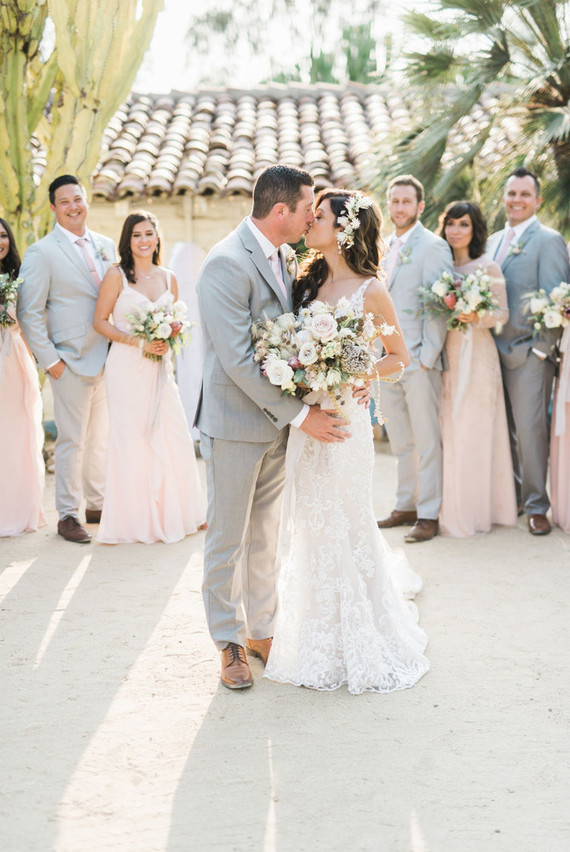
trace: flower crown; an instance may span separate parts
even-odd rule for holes
[[[373,199],[364,195],[360,192],[357,192],[345,201],[344,206],[345,213],[337,218],[337,223],[341,228],[336,237],[338,245],[339,253],[341,253],[343,247],[348,249],[354,245],[354,233],[360,226],[360,221],[357,215],[360,210],[370,207],[373,203]]]

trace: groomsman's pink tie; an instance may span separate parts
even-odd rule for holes
[[[96,269],[92,258],[86,247],[87,242],[87,238],[80,238],[74,241],[80,248],[82,252],[90,273],[97,287],[101,284],[101,280],[98,274]]]
[[[386,271],[386,280],[389,285],[394,270],[396,265],[400,248],[403,242],[400,238],[396,238],[392,243],[390,247],[390,251],[387,264]]]
[[[272,269],[284,295],[286,299],[288,299],[288,295],[286,286],[283,279],[280,260],[278,250],[276,250],[269,258]]]
[[[515,235],[514,229],[510,229],[505,235],[502,242],[496,257],[495,261],[499,266],[504,261],[507,255],[508,250]]]

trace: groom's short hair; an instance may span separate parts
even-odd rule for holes
[[[269,215],[274,205],[278,203],[284,203],[291,211],[295,211],[298,202],[302,195],[302,186],[314,186],[314,179],[309,173],[296,167],[282,164],[277,164],[266,169],[259,176],[253,189],[253,200],[252,217],[258,219],[264,219]]]
[[[54,179],[49,186],[48,190],[49,200],[53,206],[55,203],[55,196],[56,190],[62,186],[73,184],[79,186],[84,196],[86,194],[84,188],[76,176],[67,174],[66,175],[62,175]]]

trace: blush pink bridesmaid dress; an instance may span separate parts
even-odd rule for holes
[[[562,360],[556,383],[552,416],[550,462],[551,503],[553,520],[565,533],[570,534],[570,326],[564,330],[560,345]]]
[[[42,404],[37,369],[16,325],[0,329],[0,468],[1,472],[0,503],[0,536],[12,536],[36,530],[46,522],[42,507],[42,501],[45,478],[45,467],[42,452],[44,438],[42,422]]]
[[[205,507],[192,440],[174,377],[170,352],[157,362],[145,358],[139,348],[113,342],[106,362],[105,377],[109,416],[109,439],[103,511],[96,541],[109,544],[136,542],[176,542],[193,533],[205,522]],[[123,274],[123,288],[114,307],[112,320],[118,329],[131,332],[128,315],[160,305],[171,303],[170,276],[168,272],[166,290],[156,302],[152,303],[137,291],[131,288]]]

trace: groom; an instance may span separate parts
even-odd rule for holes
[[[197,284],[205,347],[203,384],[195,422],[201,431],[201,452],[206,464],[208,497],[203,596],[210,633],[221,654],[221,681],[226,687],[234,689],[250,687],[253,680],[244,649],[267,662],[275,624],[278,565],[277,546],[284,473],[284,460],[289,424],[295,425],[314,438],[328,442],[344,440],[343,420],[317,407],[309,406],[292,396],[285,396],[263,376],[253,359],[251,323],[259,319],[276,317],[291,309],[291,287],[296,271],[295,253],[285,244],[298,242],[313,223],[313,179],[307,172],[285,165],[275,165],[262,172],[254,186],[252,214],[212,250],[204,262]]]

